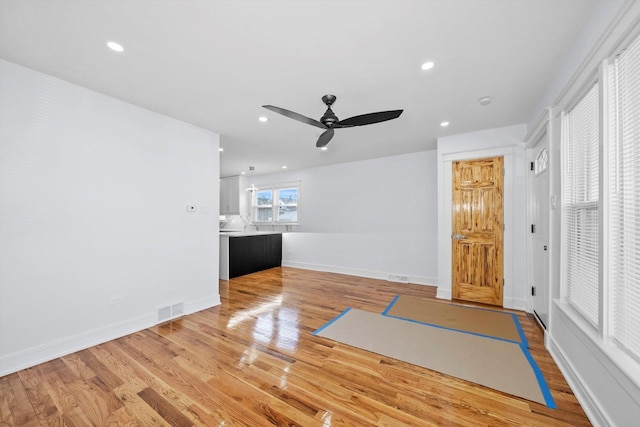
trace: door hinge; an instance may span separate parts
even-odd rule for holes
[[[504,288],[505,284],[505,280],[504,277],[502,281],[504,283],[502,283]]]
[[[531,224],[531,233],[535,233],[535,224]]]
[[[504,177],[506,175],[505,168],[502,168],[502,173]]]
[[[530,162],[530,171],[534,171],[534,162],[532,162],[534,161]]]
[[[531,289],[531,295],[534,296],[535,296],[535,287],[532,286]]]

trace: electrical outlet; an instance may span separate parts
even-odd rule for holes
[[[108,302],[109,305],[114,305],[122,303],[122,297],[120,296],[111,296],[113,297],[109,297]]]

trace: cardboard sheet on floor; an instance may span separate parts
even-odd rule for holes
[[[383,315],[471,333],[522,343],[528,346],[525,335],[519,323],[516,315],[512,313],[482,308],[472,307],[408,296],[398,294],[383,312]]]
[[[555,408],[555,405],[540,371],[525,346],[519,343],[480,336],[403,320],[355,309],[347,309],[340,315],[317,330],[312,334],[382,355],[407,362],[517,396]]]

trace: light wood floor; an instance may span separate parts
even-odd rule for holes
[[[588,420],[542,342],[542,334],[531,317],[521,312],[518,316],[530,344],[530,351],[541,369],[558,406],[557,410],[435,372],[310,335],[349,306],[380,313],[398,293],[434,299],[435,288],[287,268],[278,268],[220,283],[222,305],[186,317],[171,324],[155,327],[0,378],[0,426],[24,425],[29,426],[135,426],[229,426],[298,425],[302,426],[377,425],[400,426],[446,425],[485,426],[518,425],[541,426],[589,426]]]

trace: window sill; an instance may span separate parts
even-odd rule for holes
[[[568,303],[561,299],[554,299],[555,305],[571,320],[573,324],[583,332],[590,340],[599,345],[602,340],[596,328]]]
[[[631,396],[635,396],[640,388],[640,362],[636,360],[631,356],[621,349],[609,339],[601,337],[597,330],[586,320],[568,303],[560,299],[554,299],[554,303],[559,310],[569,318],[575,328],[579,329],[600,351],[610,362],[618,368],[618,372],[609,370],[609,373],[615,377],[620,384],[624,386]],[[627,386],[635,386],[637,390],[630,390]],[[626,377],[620,377],[621,372]],[[636,400],[640,405],[640,400]],[[598,357],[595,353],[593,354]]]
[[[296,226],[300,224],[296,222],[286,223],[279,223],[263,222],[255,223],[257,222],[253,222],[249,224],[252,226],[259,227],[265,226],[274,227],[280,226],[282,227],[291,226]]]

